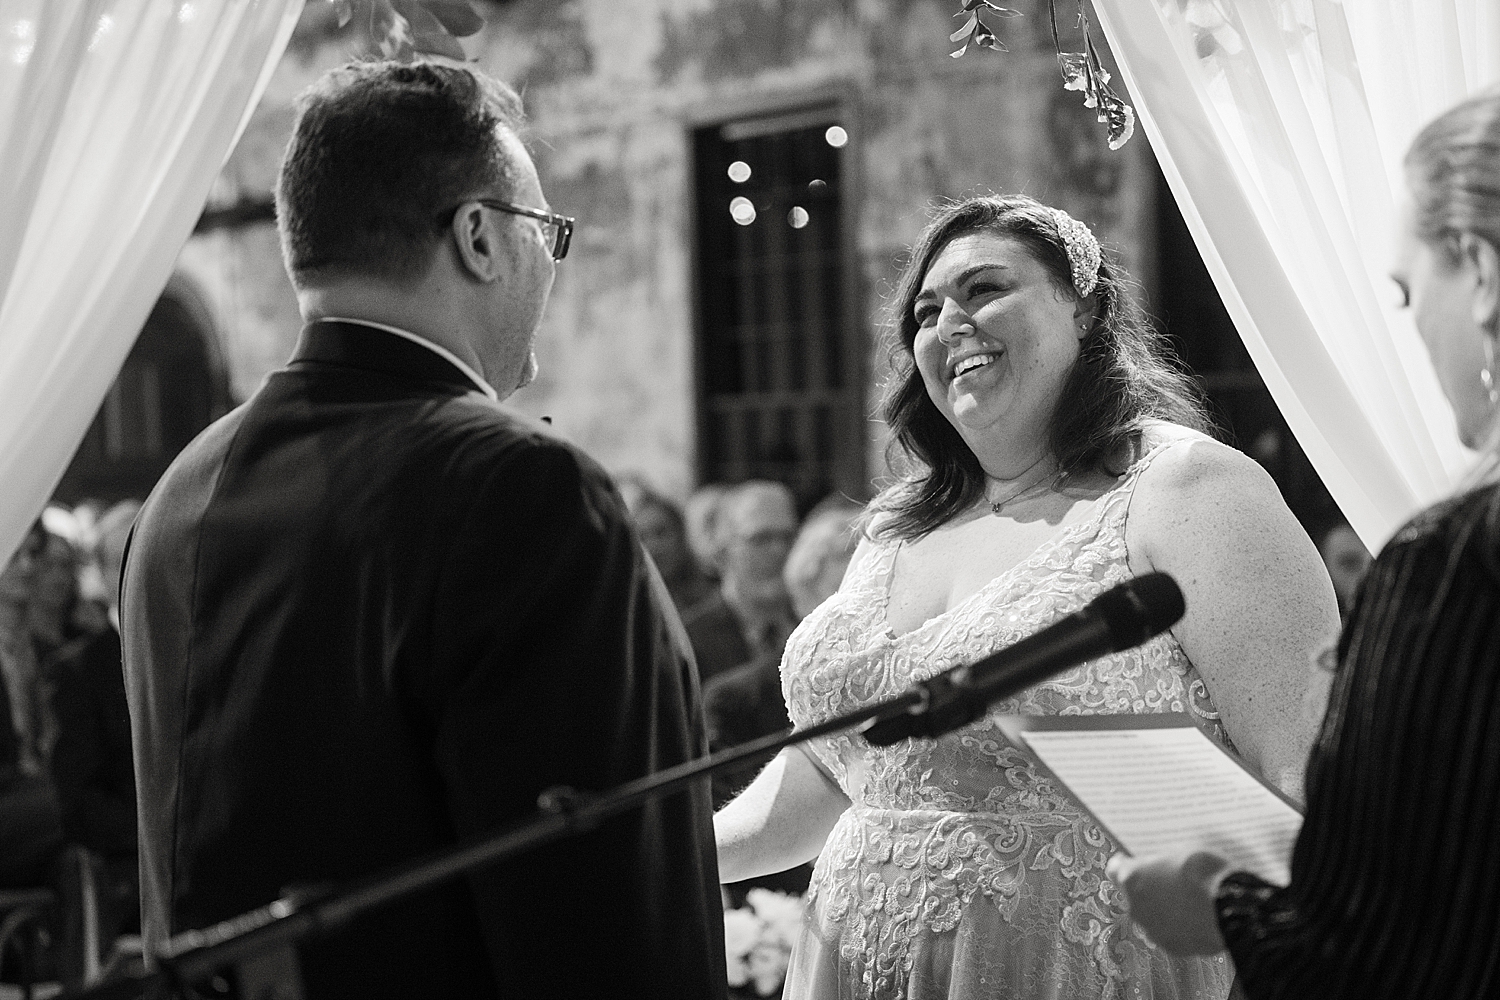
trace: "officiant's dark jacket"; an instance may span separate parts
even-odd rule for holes
[[[461,370],[421,344],[363,325],[309,324],[288,367],[273,374],[250,401],[206,430],[172,465],[139,514],[123,581],[123,627],[140,796],[142,900],[146,944],[262,906],[297,884],[347,883],[535,812],[538,794],[553,785],[597,791],[701,755],[706,747],[694,667],[677,619],[605,473],[585,455],[482,394]],[[595,831],[397,902],[301,950],[311,997],[723,997],[724,951],[707,781],[692,790],[607,821]]]

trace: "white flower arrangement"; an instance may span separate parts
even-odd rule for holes
[[[725,939],[729,986],[735,990],[751,985],[756,996],[767,997],[777,994],[783,985],[792,948],[802,922],[802,902],[800,896],[756,887],[747,893],[747,908],[725,910]]]

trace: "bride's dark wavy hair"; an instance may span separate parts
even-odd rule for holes
[[[1028,196],[990,196],[969,198],[941,207],[920,235],[907,260],[888,308],[890,374],[885,383],[882,413],[894,436],[886,449],[889,467],[905,471],[872,501],[870,528],[876,537],[912,540],[922,537],[977,502],[985,491],[985,476],[977,458],[929,396],[912,354],[918,327],[912,309],[927,272],[940,250],[956,237],[979,230],[1001,234],[1019,243],[1044,267],[1059,291],[1076,297],[1066,247],[1050,209]],[[1106,253],[1097,274],[1095,319],[1063,388],[1051,421],[1051,448],[1060,465],[1061,481],[1096,470],[1123,472],[1109,467],[1111,460],[1137,451],[1142,425],[1153,418],[1213,433],[1200,389],[1179,365],[1164,336],[1149,323],[1131,291],[1133,284],[1122,267]]]

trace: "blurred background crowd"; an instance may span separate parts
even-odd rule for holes
[[[137,501],[123,501],[110,506],[48,507],[0,574],[0,822],[0,888],[49,886],[64,902],[48,934],[58,945],[43,952],[59,977],[73,982],[83,977],[86,963],[96,966],[119,935],[136,929],[136,812],[128,711],[123,681],[116,605],[120,568]]]

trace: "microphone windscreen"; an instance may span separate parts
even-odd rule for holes
[[[1161,633],[1180,620],[1185,611],[1184,597],[1176,582],[1167,573],[1155,572],[1126,581],[1097,598],[1091,607],[1098,612],[1108,628],[1116,651],[1129,649]]]

